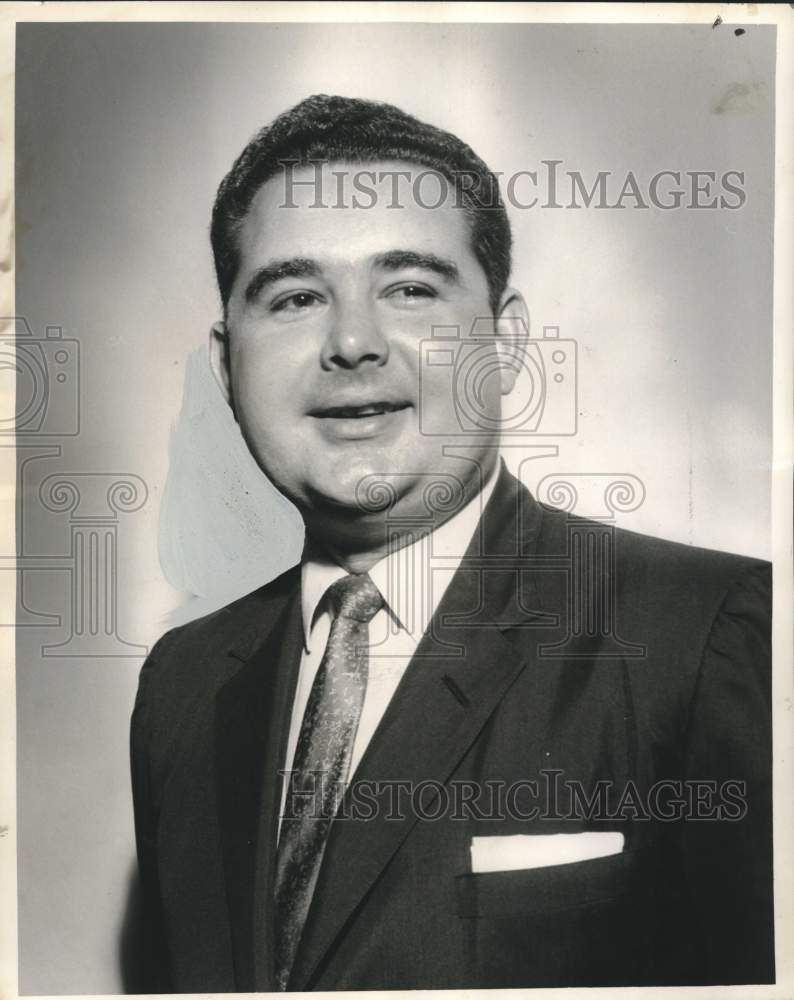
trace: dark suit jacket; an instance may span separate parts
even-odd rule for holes
[[[422,810],[402,806],[334,823],[289,989],[364,989],[771,982],[774,977],[771,853],[771,810],[769,565],[760,561],[674,544],[542,508],[504,468],[476,535],[357,770],[358,781],[427,781]],[[157,644],[142,671],[132,730],[132,769],[139,857],[157,991],[247,991],[272,989],[273,891],[279,781],[302,645],[298,567],[220,611],[169,632]],[[626,838],[623,854],[523,871],[472,874],[469,850],[472,836],[565,833],[595,829],[620,830]],[[452,805],[430,820],[454,786],[483,791],[471,806]],[[518,789],[502,818],[489,806],[498,787]],[[690,797],[689,818],[677,818],[673,796]],[[606,813],[596,798],[607,789]]]

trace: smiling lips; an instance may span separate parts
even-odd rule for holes
[[[404,421],[399,414],[408,410],[411,404],[405,402],[375,401],[352,405],[327,406],[313,410],[310,415],[318,419],[318,424],[325,439],[331,444],[343,442],[361,442],[369,439],[376,440],[382,445],[395,442],[405,428]]]
[[[370,418],[375,417],[405,409],[410,405],[406,402],[396,402],[374,401],[372,402],[358,405],[332,406],[311,411],[311,415],[319,418],[344,420]]]

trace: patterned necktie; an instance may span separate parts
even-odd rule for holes
[[[368,575],[347,575],[329,587],[325,597],[336,612],[323,658],[313,683],[299,733],[282,822],[278,850],[275,895],[275,970],[278,990],[285,991],[318,876],[330,827],[348,777],[352,752],[367,686],[369,622],[383,605],[382,596]]]

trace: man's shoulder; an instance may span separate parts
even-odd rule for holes
[[[665,635],[672,641],[698,645],[709,635],[735,621],[755,624],[767,630],[771,613],[771,564],[763,559],[686,544],[571,515],[545,506],[538,551],[562,556],[569,564],[573,579],[582,581],[582,585],[595,601],[602,586],[609,586],[614,604],[622,622],[640,635]]]
[[[215,689],[238,670],[246,660],[265,639],[290,597],[296,593],[300,580],[300,565],[295,565],[270,582],[216,610],[168,630],[154,645],[144,666],[141,677],[142,686],[151,682],[166,686],[174,694],[180,687],[205,687]]]
[[[222,643],[226,639],[238,640],[243,632],[254,623],[268,623],[280,609],[284,600],[292,594],[300,582],[300,564],[295,564],[277,577],[221,607],[170,630],[166,635],[182,643],[204,643],[218,638]]]
[[[597,539],[607,538],[614,572],[619,579],[624,577],[645,578],[660,585],[670,583],[689,586],[723,586],[748,574],[766,575],[771,571],[771,564],[764,559],[723,550],[702,547],[632,530],[603,521],[598,521],[570,514],[555,508],[544,506],[544,526],[550,540],[546,544],[570,547],[567,537],[578,536],[580,541],[588,536]]]
[[[501,520],[505,526],[493,528],[498,551],[509,551],[514,545],[511,522],[517,522],[519,548],[528,553],[536,552],[542,560],[547,556],[564,568],[565,563],[598,555],[606,560],[608,576],[619,584],[635,585],[637,594],[674,588],[679,591],[723,590],[748,575],[762,578],[770,576],[771,565],[763,559],[724,550],[701,547],[618,526],[614,520],[588,518],[541,502],[505,468],[491,502],[495,520]]]

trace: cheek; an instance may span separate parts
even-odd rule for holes
[[[232,386],[237,404],[241,407],[251,407],[258,412],[263,412],[276,405],[283,405],[285,400],[296,400],[296,390],[301,383],[298,358],[282,349],[275,349],[264,340],[258,343],[245,343],[232,353],[231,360]]]
[[[421,426],[431,434],[484,433],[493,429],[501,411],[501,363],[497,352],[466,344],[458,352],[450,351],[449,363],[426,365],[422,369]]]

